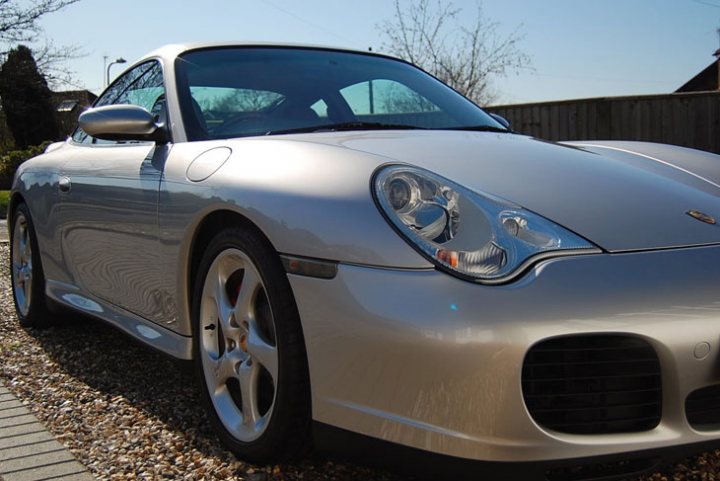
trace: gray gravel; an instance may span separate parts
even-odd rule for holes
[[[58,439],[100,480],[306,480],[377,480],[400,481],[397,476],[367,468],[315,458],[290,466],[253,466],[238,460],[223,448],[210,428],[202,410],[189,365],[168,358],[135,342],[119,332],[99,322],[75,319],[63,326],[45,330],[25,330],[19,327],[14,312],[8,276],[8,244],[0,244],[0,378],[14,394],[29,405],[33,412]],[[720,450],[685,460],[665,472],[642,478],[646,480],[720,480]]]

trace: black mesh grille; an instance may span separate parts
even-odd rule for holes
[[[659,424],[661,416],[661,377],[659,361],[654,349],[646,342],[638,338],[619,335],[583,335],[549,339],[533,346],[526,356],[522,372],[522,386],[525,403],[534,420],[544,427],[560,432],[579,434],[593,434],[649,431]]]
[[[720,426],[720,385],[715,385],[693,391],[687,398],[685,408],[688,421],[693,428],[700,430],[717,430]]]

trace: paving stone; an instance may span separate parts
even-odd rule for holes
[[[37,422],[37,420],[32,414],[27,414],[27,415],[11,417],[4,419],[0,418],[0,428],[17,426],[23,424],[34,421]]]
[[[5,410],[0,410],[0,420],[3,420],[15,417],[31,414],[28,409],[21,405],[21,406]]]
[[[2,475],[4,481],[27,481],[64,480],[64,476],[86,472],[86,468],[78,462],[73,460],[40,467],[32,467],[12,472],[4,472]]]
[[[13,408],[24,407],[24,405],[19,401],[15,399],[10,399],[6,400],[0,400],[0,413],[1,413],[6,410]]]
[[[9,459],[0,462],[0,475],[13,472],[53,465],[70,461],[76,461],[70,452],[65,450],[63,446],[58,444],[55,451],[45,452],[38,452],[31,456],[27,456]]]
[[[35,443],[28,445],[7,448],[0,450],[0,463],[7,459],[12,459],[36,455],[34,454],[54,451],[62,447],[56,440],[47,440],[47,441]]]
[[[96,479],[87,471],[75,474],[65,475],[59,478],[48,478],[42,481],[96,481]]]
[[[46,431],[38,432],[39,433],[26,434],[19,436],[15,436],[7,438],[0,438],[0,449],[5,449],[17,446],[25,446],[43,442],[54,439],[55,438]]]
[[[0,428],[0,439],[5,438],[44,431],[47,431],[43,426],[36,422],[29,422],[21,424]]]
[[[61,443],[56,440],[22,403],[13,396],[4,386],[0,385],[0,481],[91,481],[95,479],[89,472]]]

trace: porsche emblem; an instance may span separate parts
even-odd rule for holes
[[[690,210],[685,212],[690,216],[702,222],[713,225],[717,223],[716,219],[702,212],[695,210]]]

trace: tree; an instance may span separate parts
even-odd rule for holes
[[[419,66],[477,103],[483,105],[496,98],[492,88],[492,80],[530,65],[530,57],[519,49],[518,45],[522,38],[517,29],[507,36],[500,35],[497,22],[489,21],[483,14],[482,5],[478,2],[476,16],[469,24],[463,22],[462,10],[448,2],[425,0],[414,0],[405,10],[399,0],[394,0],[394,18],[379,24],[377,28],[386,40],[382,46],[383,50]]]
[[[0,0],[0,61],[6,58],[10,48],[20,43],[29,44],[36,44],[42,37],[42,30],[39,24],[40,19],[46,15],[59,11],[80,0]],[[34,49],[38,67],[51,85],[60,85],[65,84],[76,85],[73,72],[68,69],[66,65],[67,60],[82,57],[83,53],[77,45],[58,47],[46,40],[41,44],[37,45]]]
[[[214,98],[205,103],[203,110],[212,110],[230,112],[255,112],[272,105],[283,99],[283,96],[275,92],[247,89],[237,89],[229,92],[224,95]]]
[[[51,94],[46,81],[39,71],[30,49],[22,45],[8,52],[7,59],[0,69],[0,97],[8,126],[14,138],[17,147],[23,149],[29,146],[37,145],[46,140],[57,140],[59,131],[51,98]]]
[[[42,74],[50,87],[54,90],[63,87],[69,86],[75,88],[84,88],[77,79],[76,74],[67,64],[68,61],[84,57],[86,54],[79,45],[71,45],[55,46],[51,40],[47,40],[42,44],[33,49],[33,53],[36,59],[38,69]]]
[[[56,12],[80,0],[0,0],[0,41],[6,44],[14,44],[35,41],[41,32],[38,22],[45,15]]]

